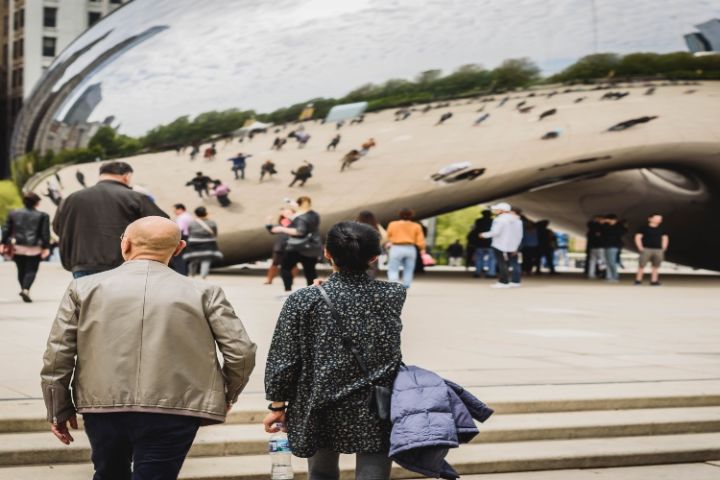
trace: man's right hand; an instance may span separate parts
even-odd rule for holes
[[[51,424],[51,431],[63,444],[68,445],[75,440],[70,433],[67,426],[68,422],[72,429],[77,430],[78,428],[77,419],[75,415],[73,415],[66,421],[60,422],[56,424]]]

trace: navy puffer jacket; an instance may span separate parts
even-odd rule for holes
[[[448,450],[470,441],[479,433],[473,419],[483,422],[492,415],[493,410],[461,387],[443,379],[433,372],[414,366],[402,365],[395,380],[392,393],[391,416],[392,425],[389,456],[402,467],[429,477],[452,479],[460,478],[458,474],[445,460]]]

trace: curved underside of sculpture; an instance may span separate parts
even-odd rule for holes
[[[172,204],[206,205],[221,228],[220,244],[229,264],[269,257],[273,241],[264,226],[288,197],[311,196],[324,229],[363,210],[372,210],[383,223],[393,219],[400,208],[411,207],[422,218],[493,200],[508,199],[536,218],[547,218],[557,226],[582,234],[590,215],[613,212],[628,220],[632,231],[652,212],[664,213],[672,245],[668,259],[688,265],[720,270],[720,254],[714,244],[720,235],[718,211],[720,179],[720,83],[706,82],[690,85],[656,81],[654,93],[646,95],[648,85],[614,85],[612,89],[630,94],[618,100],[601,99],[608,90],[557,87],[436,103],[414,105],[405,119],[394,108],[365,114],[363,123],[307,121],[301,124],[309,140],[304,146],[291,137],[281,151],[270,149],[274,139],[298,129],[300,124],[274,125],[250,138],[217,141],[218,156],[211,161],[170,150],[125,158],[135,169],[134,182],[152,192],[158,204],[170,212]],[[203,60],[204,44],[172,50],[173,35],[210,35],[190,18],[176,15],[176,6],[190,2],[157,2],[152,15],[139,16],[146,1],[135,0],[98,24],[60,56],[26,105],[13,138],[14,154],[47,149],[68,141],[72,118],[86,122],[88,129],[112,114],[111,123],[143,125],[143,116],[156,118],[155,108],[195,114],[239,106],[264,111],[322,95],[322,85],[334,85],[326,94],[339,96],[369,79],[361,72],[367,65],[392,61],[380,54],[382,33],[372,40],[327,31],[326,25],[347,22],[346,14],[326,17],[321,24],[301,24],[281,15],[276,20],[278,31],[265,31],[263,41],[223,56],[238,56],[237,90],[215,91],[212,64]],[[232,205],[221,209],[214,198],[200,199],[186,183],[198,170],[229,185]],[[79,186],[74,179],[76,171],[82,171],[90,184],[97,178],[97,163],[65,167],[59,171],[67,195]],[[371,138],[377,144],[341,173],[342,157]],[[418,13],[411,8],[392,24],[393,34],[418,27]],[[227,160],[240,152],[248,155],[245,180],[235,180]],[[312,176],[303,187],[288,187],[293,174],[306,160],[314,165]],[[261,24],[247,3],[228,0],[251,26]],[[184,73],[202,68],[208,85],[199,91]],[[607,131],[619,122],[649,116],[658,118],[618,131]],[[368,51],[356,59],[343,56],[339,47],[348,48],[360,42]],[[271,159],[279,173],[260,182],[260,165]],[[336,151],[325,148],[336,134],[342,135]],[[306,44],[291,44],[302,34],[313,39]],[[171,69],[163,64],[163,54],[177,61]],[[44,190],[46,182],[35,179],[32,188]],[[457,29],[458,42],[472,33]],[[453,116],[439,124],[440,117],[447,112]],[[442,17],[435,21],[450,23],[458,20]],[[431,35],[425,48],[433,50]],[[335,75],[344,85],[332,84]],[[540,119],[541,112],[555,112]],[[164,84],[169,98],[161,95]],[[479,116],[490,115],[476,125]],[[284,45],[285,55],[276,51]]]

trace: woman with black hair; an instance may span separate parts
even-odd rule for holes
[[[269,353],[265,375],[265,388],[270,410],[263,422],[267,432],[277,432],[276,423],[282,423],[288,432],[291,449],[295,456],[308,458],[310,480],[339,478],[338,455],[342,453],[356,454],[356,479],[389,479],[391,462],[388,458],[390,423],[381,419],[367,400],[376,385],[391,388],[402,358],[400,349],[401,313],[407,295],[402,285],[372,279],[365,273],[381,252],[379,233],[370,226],[356,222],[341,222],[332,227],[326,236],[325,257],[332,263],[334,272],[322,286],[340,317],[334,320],[320,288],[312,286],[300,290],[288,296],[278,320]],[[341,340],[347,336],[367,367],[367,377],[349,347]]]
[[[3,228],[2,241],[0,248],[0,253],[7,258],[12,258],[16,264],[19,282],[21,289],[20,295],[24,302],[28,303],[32,302],[29,291],[36,277],[41,259],[47,258],[50,253],[50,223],[48,214],[41,212],[36,209],[41,200],[37,194],[30,192],[23,196],[24,207],[10,212]]]

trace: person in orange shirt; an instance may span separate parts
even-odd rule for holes
[[[388,276],[388,280],[392,282],[398,282],[400,270],[401,266],[403,270],[402,283],[408,289],[412,282],[415,268],[415,264],[418,260],[417,247],[421,253],[425,251],[425,238],[421,225],[413,220],[414,212],[408,208],[403,208],[399,213],[400,219],[392,222],[388,225],[387,233],[390,246],[389,251]]]

